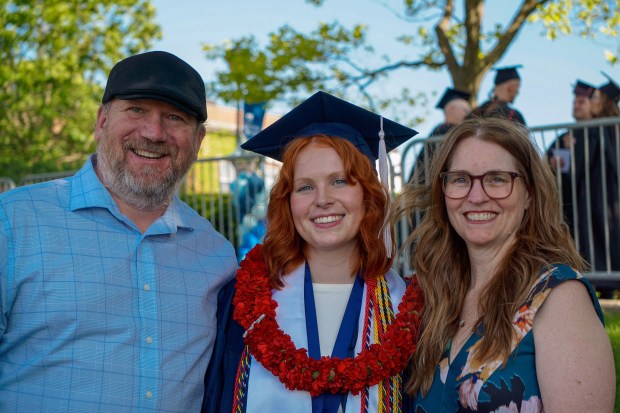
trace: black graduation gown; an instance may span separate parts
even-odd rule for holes
[[[485,102],[473,111],[470,116],[495,117],[504,118],[525,126],[526,124],[524,117],[518,110],[510,106],[507,102],[495,99]]]
[[[620,271],[620,254],[616,253],[620,240],[620,212],[617,173],[618,166],[615,154],[618,141],[613,128],[590,127],[573,129],[574,145],[574,157],[571,162],[568,172],[560,174],[561,189],[563,212],[572,234],[575,238],[581,254],[591,265],[593,271]],[[610,265],[608,269],[605,239],[605,225],[609,225]],[[562,137],[549,148],[548,156],[552,156],[554,147],[566,148]],[[571,176],[573,168],[575,175],[575,193],[573,197]],[[603,188],[603,170],[605,173],[607,198],[604,199]],[[586,182],[590,185],[589,198],[586,189]],[[589,155],[586,160],[586,149]],[[589,246],[591,237],[592,248]],[[573,205],[577,206],[574,212]]]
[[[217,333],[215,343],[210,362],[205,375],[205,391],[202,410],[205,413],[231,413],[234,396],[235,381],[238,367],[244,347],[243,333],[245,329],[233,319],[233,309],[232,300],[235,290],[236,279],[233,279],[222,288],[218,295],[217,324]]]

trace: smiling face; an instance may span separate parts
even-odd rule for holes
[[[151,99],[127,100],[114,99],[108,106],[101,107],[98,113],[95,131],[95,139],[97,143],[97,174],[108,189],[115,197],[139,209],[160,209],[168,204],[177,186],[196,158],[200,144],[204,136],[204,127],[192,116],[166,102]]]
[[[306,243],[310,253],[323,250],[334,252],[353,253],[356,248],[360,224],[364,216],[363,191],[359,183],[350,181],[347,177],[342,160],[333,148],[311,144],[301,151],[295,164],[293,186],[290,196],[290,206],[293,219],[296,230]]]
[[[513,191],[510,196],[504,199],[495,200],[488,197],[482,188],[480,180],[474,180],[471,190],[467,196],[461,199],[444,198],[450,223],[457,233],[465,242],[470,253],[474,251],[503,251],[514,242],[516,234],[529,203],[529,195],[522,177],[517,177],[514,181]],[[516,160],[509,152],[497,144],[473,137],[469,137],[462,140],[454,147],[447,166],[447,172],[461,171],[474,175],[481,175],[490,171],[505,171],[522,173]]]

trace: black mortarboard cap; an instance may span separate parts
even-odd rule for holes
[[[416,131],[324,92],[319,91],[306,100],[269,126],[241,145],[242,148],[280,161],[285,146],[293,139],[321,134],[338,137],[348,140],[374,163],[379,158],[379,134],[382,122],[387,153],[417,134]]]
[[[522,65],[517,65],[515,66],[498,68],[494,69],[496,72],[494,83],[496,85],[500,84],[513,79],[520,79],[517,69],[522,67]]]
[[[574,95],[581,96],[585,96],[589,98],[591,98],[596,88],[594,86],[587,83],[578,79],[574,87],[573,91]]]
[[[471,97],[471,94],[467,92],[451,88],[447,88],[439,101],[435,107],[439,109],[444,109],[447,104],[453,100],[457,99],[461,99],[469,101]]]
[[[115,98],[128,100],[135,99],[153,99],[165,101],[198,118],[200,122],[204,122],[207,118],[205,85],[199,73],[187,63],[171,53],[160,51],[154,51],[131,56],[118,62],[110,72],[102,100],[104,104]]]
[[[620,87],[610,76],[603,72],[601,72],[609,81],[609,82],[599,87],[598,89],[612,100],[617,103],[619,102],[620,98]]]

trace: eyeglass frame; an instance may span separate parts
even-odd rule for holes
[[[519,177],[524,177],[524,175],[516,172],[506,171],[501,171],[496,170],[492,171],[488,171],[481,175],[472,175],[466,172],[462,171],[451,171],[441,172],[439,175],[441,182],[442,191],[445,196],[450,199],[462,199],[467,197],[471,191],[473,187],[475,180],[479,180],[482,189],[485,194],[491,199],[496,200],[500,200],[505,199],[511,196],[513,192],[515,179]],[[486,190],[484,184],[484,177],[487,175],[493,173],[505,173],[510,175],[511,179],[510,183],[511,185],[509,193],[503,197],[494,197],[489,195]],[[446,194],[445,185],[445,177],[449,174],[453,174],[455,173],[462,174],[468,176],[470,180],[470,187],[465,195],[461,197],[451,197]]]

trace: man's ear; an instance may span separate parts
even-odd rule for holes
[[[94,138],[97,143],[100,141],[105,124],[107,120],[108,112],[106,105],[100,105],[97,114],[95,125],[95,129]]]
[[[206,134],[206,128],[204,124],[200,124],[196,133],[195,140],[194,145],[195,143],[195,150],[196,154],[198,154],[201,144]]]

